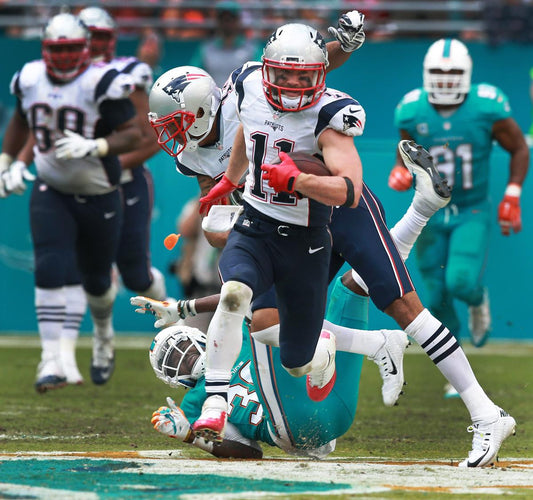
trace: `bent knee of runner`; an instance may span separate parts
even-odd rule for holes
[[[243,283],[236,281],[228,281],[222,285],[219,306],[223,311],[236,314],[247,314],[253,294],[253,292],[250,287]]]

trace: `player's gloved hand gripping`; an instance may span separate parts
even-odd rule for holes
[[[263,164],[261,167],[263,179],[267,180],[270,187],[271,187],[277,192],[282,192],[295,193],[294,185],[297,178],[302,173],[288,154],[280,151],[279,156],[281,162],[277,164]]]
[[[511,229],[517,234],[522,228],[520,202],[521,186],[512,183],[507,186],[503,200],[500,203],[498,209],[498,219],[502,234],[507,236],[511,234]]]
[[[196,315],[195,303],[195,299],[187,300],[180,300],[176,302],[162,301],[155,300],[144,296],[136,296],[130,298],[130,304],[134,306],[140,306],[134,311],[140,314],[151,314],[158,318],[154,325],[155,328],[163,328],[175,323],[181,319],[185,319],[187,317]]]
[[[395,166],[392,170],[389,176],[388,181],[388,186],[393,189],[399,191],[406,191],[412,186],[413,178],[412,174],[410,173],[408,169],[402,166]]]
[[[82,158],[87,156],[100,157],[107,156],[109,149],[109,144],[105,138],[88,139],[70,130],[64,130],[64,137],[63,137],[55,141],[54,145],[56,149],[55,154],[57,159],[71,159]]]
[[[184,413],[175,403],[172,398],[167,397],[167,401],[168,407],[162,406],[152,414],[151,423],[155,430],[170,437],[178,439],[185,442],[192,442],[194,439],[194,435],[192,432],[191,426]]]
[[[242,187],[242,185],[236,185],[224,175],[216,185],[212,187],[210,191],[203,197],[199,199],[200,206],[199,211],[200,215],[207,215],[211,207],[216,204],[227,204],[227,196],[236,189]]]
[[[353,10],[342,15],[339,19],[337,28],[333,27],[327,28],[330,35],[340,42],[342,50],[346,52],[352,52],[360,48],[364,43],[366,36],[363,30],[364,26],[364,15],[356,10]]]
[[[25,191],[27,187],[25,181],[33,181],[37,178],[28,170],[27,166],[23,161],[17,160],[10,165],[9,169],[2,173],[3,186],[6,194],[13,193],[21,196]]]

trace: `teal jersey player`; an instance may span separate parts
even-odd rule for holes
[[[489,196],[490,158],[493,144],[492,129],[494,122],[511,117],[511,110],[508,99],[502,91],[494,86],[485,83],[472,86],[463,103],[451,115],[439,113],[429,101],[427,92],[422,88],[416,89],[405,95],[395,110],[395,126],[399,129],[407,132],[412,139],[430,152],[439,171],[447,180],[448,184],[452,189],[452,196],[450,204],[462,209],[487,201]]]
[[[183,385],[190,387],[184,396],[179,409],[169,398],[170,408],[161,408],[154,413],[153,426],[161,432],[182,439],[219,457],[258,458],[262,456],[260,443],[276,446],[290,454],[322,458],[334,450],[336,439],[348,431],[355,417],[358,398],[358,388],[363,356],[347,352],[337,352],[337,378],[330,395],[322,402],[313,402],[308,399],[305,379],[290,376],[281,364],[278,347],[265,344],[250,336],[247,328],[243,328],[243,343],[238,359],[233,368],[228,395],[228,427],[222,442],[213,444],[190,435],[190,427],[200,415],[206,396],[205,390],[203,345],[206,336],[197,329],[177,325],[161,330],[152,343],[150,358],[157,376],[172,386]],[[350,328],[366,329],[368,318],[368,298],[351,293],[345,287],[333,286],[327,319]]]
[[[491,319],[487,289],[482,280],[488,251],[490,228],[493,215],[489,196],[490,160],[494,139],[510,154],[509,182],[498,210],[498,219],[504,236],[522,229],[519,200],[529,161],[529,151],[521,130],[511,116],[511,107],[505,94],[497,87],[487,83],[471,84],[472,61],[465,45],[456,39],[441,39],[430,46],[424,60],[423,87],[408,92],[396,107],[394,119],[402,139],[411,139],[429,151],[437,168],[452,189],[451,203],[429,220],[417,241],[416,253],[419,267],[426,286],[430,311],[458,337],[461,326],[453,303],[456,299],[465,302],[469,308],[469,327],[473,344],[479,348],[485,343],[491,328]],[[412,185],[412,177],[398,157],[389,179],[389,186],[397,190],[405,190]]]

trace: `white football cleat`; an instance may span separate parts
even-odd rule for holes
[[[44,393],[50,390],[61,388],[67,385],[66,379],[56,356],[42,353],[42,359],[38,366],[37,371],[36,381],[34,385],[37,392],[40,393]]]
[[[193,424],[192,429],[196,437],[201,437],[206,441],[210,441],[219,443],[223,441],[227,419],[227,413],[228,405],[226,399],[219,395],[211,395],[203,403],[201,414],[197,421]]]
[[[489,298],[487,288],[484,288],[483,300],[481,304],[477,306],[469,306],[468,310],[469,312],[469,328],[471,335],[472,344],[476,347],[482,347],[486,342],[489,336],[491,328],[491,318]]]
[[[432,156],[421,146],[410,140],[402,140],[398,145],[398,149],[405,165],[412,175],[416,175],[415,190],[415,195],[413,201],[413,205],[416,210],[425,216],[430,217],[441,208],[447,205],[451,198],[451,190],[448,185],[446,180],[442,177],[434,164]]]
[[[306,383],[306,387],[309,398],[316,402],[324,400],[330,393],[336,381],[336,368],[335,364],[336,348],[336,341],[333,333],[326,330],[322,330],[316,349],[319,349],[328,354],[328,360],[325,368],[312,372],[307,376]]]
[[[494,463],[502,443],[506,438],[515,433],[516,422],[515,419],[502,409],[498,408],[498,416],[496,420],[490,423],[483,422],[469,426],[467,430],[474,433],[473,440],[472,449],[469,453],[469,457],[458,464],[459,467],[480,467]]]
[[[383,346],[378,350],[374,356],[367,358],[377,364],[383,381],[382,388],[382,395],[383,401],[386,406],[395,406],[404,386],[403,358],[405,351],[409,344],[407,334],[402,330],[381,330],[384,340]]]
[[[114,335],[103,337],[99,336],[95,331],[93,338],[93,350],[90,369],[90,374],[92,382],[97,385],[105,384],[110,379],[115,367],[114,342]]]

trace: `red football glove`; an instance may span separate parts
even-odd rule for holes
[[[388,182],[388,186],[393,189],[399,191],[405,191],[412,186],[413,177],[406,167],[399,166],[395,166],[392,170],[389,176]]]
[[[241,186],[234,184],[224,175],[218,183],[203,197],[199,199],[200,206],[199,211],[200,215],[207,215],[211,207],[216,204],[224,205],[228,205],[227,196],[233,191]]]
[[[498,210],[498,219],[502,234],[507,236],[510,235],[511,229],[516,233],[522,230],[521,215],[521,209],[519,203],[520,198],[517,196],[505,195],[502,201],[500,202]]]
[[[267,180],[270,187],[272,187],[277,192],[283,192],[294,193],[295,191],[294,187],[296,179],[302,172],[298,168],[289,155],[283,152],[279,152],[281,163],[272,165],[266,164],[261,165],[262,175],[263,179]]]

